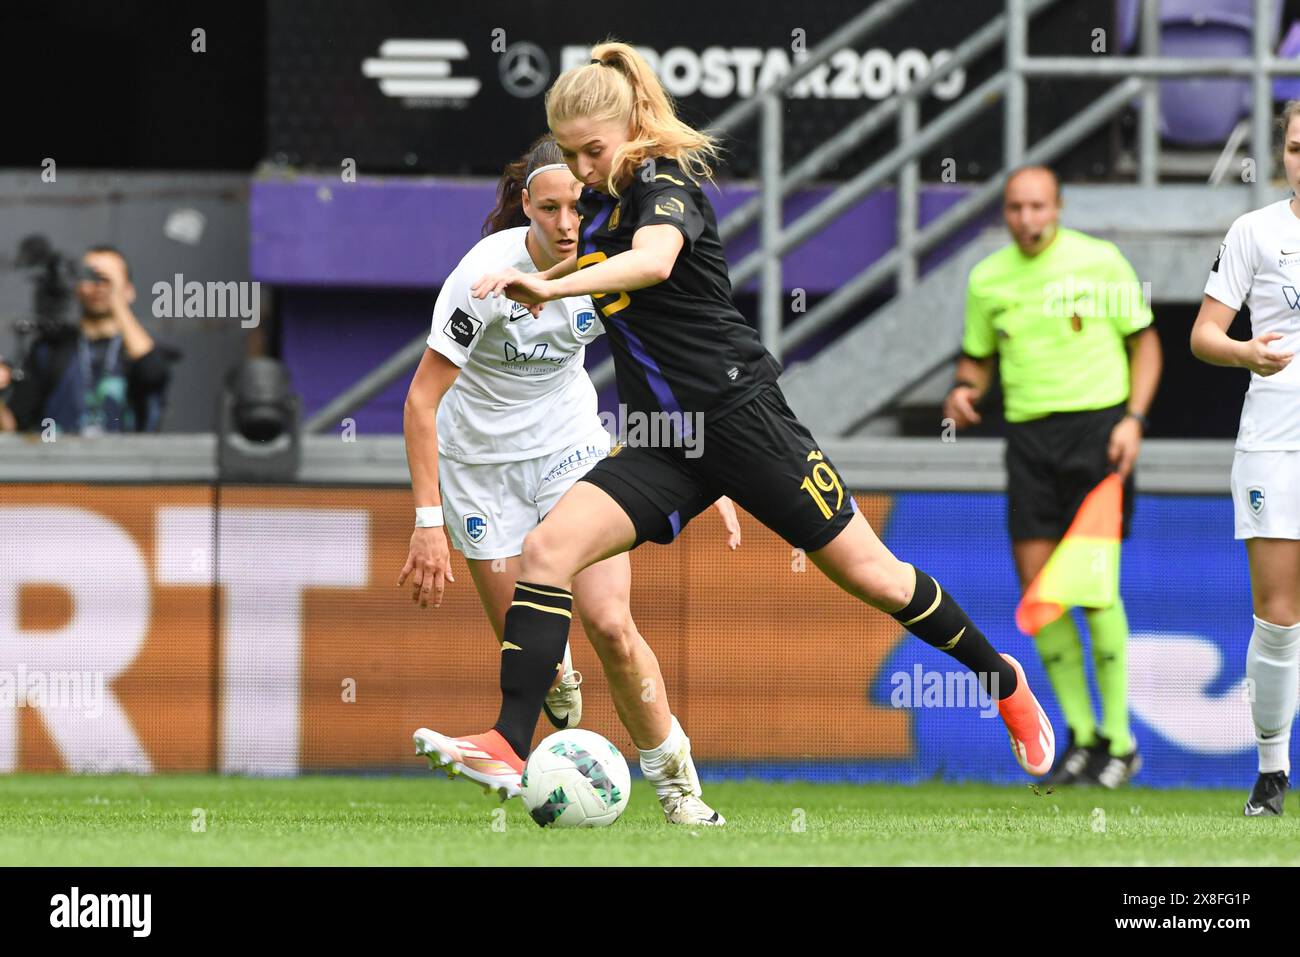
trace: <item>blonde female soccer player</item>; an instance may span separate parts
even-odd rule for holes
[[[522,653],[517,643],[503,639],[505,612],[517,594],[532,607],[545,607],[557,590],[541,585],[516,585],[523,539],[580,477],[608,453],[610,439],[597,414],[595,391],[583,367],[584,346],[604,330],[587,295],[563,297],[533,312],[503,299],[487,303],[469,296],[470,283],[485,271],[547,269],[572,254],[577,240],[579,187],[549,135],[505,171],[498,187],[498,204],[484,228],[486,236],[468,252],[440,290],[426,349],[405,402],[404,429],[416,503],[416,526],[399,586],[412,574],[412,598],[426,606],[431,593],[437,605],[451,576],[447,535],[464,556],[506,662]],[[630,564],[625,554],[586,567],[572,582],[576,607],[607,676],[617,711],[640,753],[643,774],[654,787],[669,823],[723,825],[724,819],[703,801],[688,741],[670,710],[658,661],[635,626],[629,610]],[[457,739],[422,727],[414,733],[416,750],[452,775],[461,774],[506,798],[517,795],[533,726],[509,743],[496,730]],[[543,690],[548,718],[559,728],[576,726],[581,713],[580,678],[571,669],[566,637]],[[739,542],[739,527],[733,505],[718,500],[734,548]],[[551,616],[567,635],[571,615],[567,609]]]
[[[893,615],[905,628],[973,670],[998,702],[1016,759],[1030,775],[1046,774],[1054,756],[1054,734],[1017,661],[998,654],[949,593],[931,577],[891,555],[856,508],[833,465],[804,425],[789,411],[776,380],[780,367],[736,308],[713,207],[699,185],[718,153],[712,139],[680,120],[649,63],[628,44],[607,41],[594,48],[591,62],[565,71],[545,95],[548,124],[571,171],[584,185],[579,204],[582,221],[575,253],[544,273],[485,271],[472,293],[490,303],[499,292],[516,301],[539,304],[590,294],[610,335],[620,399],[634,412],[672,416],[682,423],[676,443],[630,446],[605,458],[572,487],[524,542],[518,587],[506,617],[504,639],[522,651],[502,657],[503,704],[495,729],[516,750],[528,739],[564,648],[570,584],[583,569],[649,541],[670,543],[690,519],[724,493],[812,559],[831,580],[855,597]]]
[[[1253,628],[1247,652],[1247,674],[1254,687],[1251,709],[1256,733],[1259,775],[1243,812],[1248,816],[1281,815],[1289,782],[1289,738],[1297,703],[1297,664],[1300,653],[1300,370],[1291,362],[1300,337],[1297,289],[1300,283],[1300,101],[1292,101],[1283,112],[1283,164],[1292,196],[1238,217],[1229,230],[1212,267],[1191,336],[1191,349],[1198,358],[1213,365],[1244,367],[1252,373],[1240,420],[1231,477],[1236,539],[1245,539],[1253,596]],[[1242,304],[1250,306],[1252,340],[1231,340],[1226,332]]]

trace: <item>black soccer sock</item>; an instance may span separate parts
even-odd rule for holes
[[[923,641],[945,652],[976,673],[985,691],[990,693],[990,675],[997,674],[997,698],[1002,701],[1016,690],[1017,678],[1014,669],[996,651],[953,598],[941,589],[932,577],[913,566],[916,574],[916,584],[912,600],[892,617]]]
[[[520,757],[527,757],[545,697],[555,680],[556,670],[562,661],[572,618],[572,593],[564,589],[518,581],[516,585],[513,602],[506,615],[501,654],[500,681],[502,703],[495,729],[502,735]]]

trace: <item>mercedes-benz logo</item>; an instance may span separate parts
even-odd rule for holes
[[[548,58],[543,50],[535,44],[524,42],[518,42],[510,46],[500,59],[499,68],[502,83],[507,92],[518,98],[526,98],[535,96],[541,92],[550,78],[550,66]]]

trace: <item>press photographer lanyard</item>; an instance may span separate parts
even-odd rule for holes
[[[104,430],[103,397],[100,393],[92,372],[91,351],[87,340],[83,336],[79,341],[79,354],[85,407],[81,430],[82,435],[90,436],[102,434]],[[110,370],[115,367],[122,344],[122,337],[114,337],[110,342],[105,352],[101,372],[101,378],[106,378]]]

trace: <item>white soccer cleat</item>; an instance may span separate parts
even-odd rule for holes
[[[442,770],[452,779],[461,776],[480,785],[486,794],[495,794],[503,801],[519,795],[522,789],[521,778],[524,764],[496,730],[460,738],[452,738],[426,728],[419,728],[413,735],[416,754],[426,756],[434,770]]]
[[[658,770],[648,768],[643,759],[641,766],[644,777],[653,785],[668,823],[692,826],[723,826],[726,822],[722,815],[710,807],[701,799],[702,789],[691,756],[689,739],[682,735],[682,746]]]
[[[661,792],[660,801],[667,823],[691,826],[722,826],[726,823],[725,818],[709,806],[698,796],[689,794],[679,794],[668,798]]]
[[[549,722],[559,730],[578,727],[582,713],[582,696],[580,688],[583,676],[572,668],[570,650],[567,643],[561,667],[561,680],[547,695],[543,703],[543,710]]]

